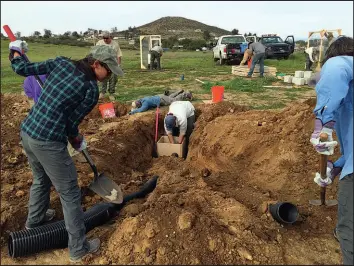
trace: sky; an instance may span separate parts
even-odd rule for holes
[[[284,38],[289,35],[294,35],[296,40],[301,39],[306,39],[309,31],[329,30],[342,28],[342,35],[353,36],[353,1],[225,1],[118,1],[48,1],[44,2],[34,1],[1,1],[1,24],[10,26],[14,33],[18,31],[24,36],[29,36],[35,31],[40,31],[43,35],[43,29],[48,29],[57,34],[61,34],[67,31],[85,31],[89,28],[101,30],[109,30],[113,27],[117,27],[119,31],[124,30],[131,26],[140,26],[166,16],[179,16],[191,19],[227,30],[238,29],[241,33],[250,32],[260,34],[275,33]],[[2,27],[1,32],[6,35]]]

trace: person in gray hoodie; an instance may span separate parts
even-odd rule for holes
[[[261,43],[259,42],[250,42],[248,46],[248,50],[249,48],[253,54],[252,62],[251,65],[250,70],[247,76],[247,78],[251,78],[256,64],[259,63],[260,67],[260,76],[263,77],[264,73],[264,64],[266,47]]]

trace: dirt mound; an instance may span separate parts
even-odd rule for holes
[[[89,150],[100,172],[104,172],[122,186],[124,193],[134,192],[152,175],[159,175],[157,188],[145,199],[133,200],[121,210],[119,217],[110,224],[96,228],[88,235],[101,237],[102,245],[100,254],[89,257],[85,263],[90,264],[326,264],[341,263],[339,247],[332,234],[336,219],[336,208],[309,207],[308,199],[319,198],[319,189],[313,182],[314,173],[318,168],[319,157],[308,142],[313,126],[313,101],[307,101],[279,111],[252,111],[247,108],[227,102],[210,105],[196,105],[197,126],[191,137],[188,159],[169,157],[152,159],[151,155],[155,124],[155,111],[103,120],[98,113],[91,112],[80,127],[89,143]],[[26,159],[22,158],[15,167],[11,167],[9,161],[2,159],[1,218],[2,242],[6,237],[6,230],[17,230],[22,227],[26,216],[26,206],[32,177]],[[300,213],[299,221],[291,226],[280,226],[262,208],[267,202],[288,201],[297,205]],[[52,252],[15,260],[1,258],[3,263],[11,264],[33,262],[40,264],[54,263],[56,259],[63,263],[62,258],[67,256],[67,249],[55,252],[54,261]],[[14,126],[7,124],[2,136],[7,144],[1,152],[7,156],[15,151],[19,141],[18,135],[10,133],[20,125],[18,121]],[[85,187],[93,178],[92,172],[81,156],[75,156],[80,186]],[[89,192],[83,199],[83,207],[87,209],[103,199]],[[52,207],[58,212],[58,219],[62,219],[60,201],[54,191],[51,196]],[[15,103],[20,98],[7,98],[2,114],[10,113]],[[168,108],[162,108],[159,120],[159,133],[163,135],[163,118]],[[328,188],[328,199],[336,196],[336,184]],[[18,119],[22,120],[24,109]]]

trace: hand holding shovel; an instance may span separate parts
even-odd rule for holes
[[[325,196],[326,194],[326,186],[322,186],[320,190],[320,200],[310,200],[309,202],[311,205],[318,206],[324,205],[329,206],[334,206],[338,204],[337,200],[326,200]],[[328,155],[325,155],[321,154],[320,161],[320,175],[322,180],[325,180],[327,177],[327,165]],[[322,142],[326,142],[328,138],[328,135],[325,133],[321,133],[320,136],[320,141]]]

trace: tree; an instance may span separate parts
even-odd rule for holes
[[[78,33],[76,32],[78,31],[75,31],[71,33],[71,37],[72,36],[76,38],[79,38],[80,37]]]
[[[112,34],[113,33],[119,32],[118,31],[117,27],[112,27],[111,30]]]
[[[230,32],[234,35],[238,35],[239,34],[239,30],[238,29],[234,29]]]
[[[71,32],[69,31],[67,31],[62,35],[67,37],[71,35]]]
[[[210,37],[210,32],[206,30],[206,31],[203,32],[203,37],[205,40],[209,40],[211,36]]]
[[[248,34],[248,36],[252,36],[253,35],[250,31]]]
[[[41,35],[41,33],[39,31],[35,31],[33,35],[36,37],[42,36]]]
[[[21,38],[21,32],[17,31],[15,34],[15,35],[17,39]]]
[[[306,45],[306,41],[302,40],[298,40],[297,42],[296,40],[296,44],[297,44],[301,47],[305,47]]]
[[[43,37],[45,38],[49,38],[53,35],[52,34],[51,30],[45,29],[44,28],[44,33]]]

